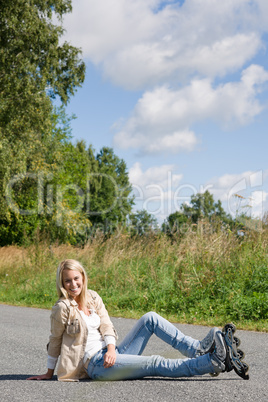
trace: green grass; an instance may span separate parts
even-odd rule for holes
[[[101,239],[95,240],[83,248],[76,248],[68,245],[49,248],[46,244],[36,244],[27,248],[7,247],[0,249],[0,302],[9,304],[47,308],[51,308],[57,298],[55,286],[55,273],[59,261],[68,258],[78,259],[85,267],[89,278],[88,287],[99,292],[105,303],[110,315],[137,318],[146,311],[154,310],[172,321],[197,324],[222,326],[224,323],[232,321],[240,328],[267,332],[268,300],[268,279],[267,270],[268,256],[267,252],[268,238],[267,232],[259,233],[240,239],[229,231],[216,233],[202,234],[198,232],[190,232],[178,241],[172,241],[165,236],[153,236],[134,239],[127,236],[113,237],[105,241]]]

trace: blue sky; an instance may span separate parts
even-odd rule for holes
[[[73,0],[73,12],[64,18],[63,24],[66,29],[65,39],[83,50],[83,58],[87,67],[86,80],[69,103],[67,110],[69,114],[74,113],[78,118],[72,123],[74,141],[82,139],[93,146],[97,153],[103,145],[113,147],[116,154],[126,161],[136,200],[136,209],[145,208],[161,222],[165,217],[179,208],[182,202],[189,202],[192,194],[209,190],[216,200],[221,199],[226,211],[234,215],[238,209],[260,217],[268,208],[268,170],[267,161],[268,139],[268,59],[267,54],[268,34],[268,0],[196,0],[174,1],[142,0]],[[233,195],[237,193],[246,198],[240,205]]]

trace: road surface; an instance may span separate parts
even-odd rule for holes
[[[1,353],[0,384],[0,400],[7,402],[30,402],[35,401],[58,402],[111,401],[115,402],[120,401],[149,401],[157,402],[186,401],[268,401],[268,334],[248,331],[236,331],[242,342],[241,347],[246,353],[245,361],[250,365],[250,381],[244,381],[233,372],[223,373],[218,377],[213,378],[209,375],[187,378],[176,379],[168,378],[148,378],[132,381],[101,382],[85,381],[73,383],[69,382],[58,382],[55,377],[50,381],[26,381],[26,377],[46,372],[46,346],[49,335],[49,321],[50,311],[47,310],[0,305],[0,314],[1,320],[0,331]],[[180,354],[154,336],[153,335],[143,354],[157,354],[171,358],[182,357]],[[208,332],[208,327],[179,324],[175,324],[182,332],[201,340]],[[112,318],[121,340],[131,328],[136,320],[128,319]]]

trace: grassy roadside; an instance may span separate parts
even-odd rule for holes
[[[26,248],[12,246],[0,248],[0,302],[14,305],[50,308],[57,299],[55,284],[55,273],[59,261],[68,258],[77,259],[86,267],[89,279],[89,287],[99,292],[103,299],[111,316],[120,316],[137,319],[142,314],[153,309],[171,321],[196,324],[221,326],[228,321],[232,321],[241,329],[268,331],[267,317],[268,313],[268,276],[267,272],[268,260],[268,233],[264,232],[242,239],[230,232],[208,233],[198,231],[188,233],[179,241],[172,241],[165,236],[153,236],[134,239],[127,236],[113,237],[105,241],[101,238],[95,240],[83,248],[78,248],[66,245],[49,247],[46,243],[37,243]]]

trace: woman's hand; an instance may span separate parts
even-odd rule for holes
[[[48,369],[47,373],[42,375],[34,376],[27,378],[27,380],[50,380],[53,376],[54,370],[50,369]]]
[[[107,346],[107,351],[104,356],[104,365],[103,363],[104,368],[108,368],[111,367],[115,364],[116,358],[115,345],[111,344],[110,344],[108,345]]]

